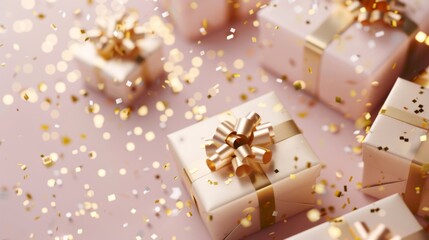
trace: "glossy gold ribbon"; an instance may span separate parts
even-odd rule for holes
[[[346,221],[342,218],[338,218],[331,222],[330,228],[328,230],[329,235],[332,239],[345,240],[399,240],[404,239],[397,235],[391,236],[393,235],[386,225],[382,224],[378,224],[373,230],[370,230],[365,222],[358,221],[351,225]]]
[[[206,153],[208,157],[206,162],[211,171],[215,171],[223,167],[232,163],[235,174],[240,177],[249,175],[252,170],[251,165],[252,162],[262,164],[266,164],[270,162],[272,157],[272,151],[266,147],[268,147],[273,144],[274,130],[270,122],[261,124],[261,118],[256,112],[249,112],[246,116],[239,119],[236,124],[226,121],[222,122],[217,128],[213,138],[205,141],[205,145]]]
[[[268,177],[260,165],[270,163],[272,156],[272,151],[266,147],[294,136],[300,134],[300,131],[293,120],[288,120],[274,126],[270,123],[261,123],[261,118],[256,112],[250,112],[245,117],[239,118],[235,124],[227,121],[222,122],[217,128],[213,138],[205,141],[205,147],[208,158],[206,162],[211,171],[215,171],[228,165],[232,164],[235,174],[240,177],[245,176],[249,177],[258,197],[260,228],[265,228],[275,223],[275,200],[273,187]],[[226,236],[226,239],[234,232],[235,228]]]
[[[429,88],[429,74],[426,68],[424,71],[420,73],[417,77],[413,79],[413,82],[423,87]]]
[[[307,91],[312,93],[317,96],[318,85],[318,81],[320,74],[320,66],[323,53],[333,39],[344,31],[352,24],[357,21],[364,25],[382,22],[391,27],[397,28],[404,32],[408,36],[416,35],[418,28],[417,24],[404,14],[397,10],[397,6],[402,7],[406,5],[398,0],[344,0],[344,4],[337,6],[336,10],[312,33],[306,37],[304,48],[304,63],[303,76]]]
[[[427,132],[426,136],[422,136],[421,144],[418,148],[414,158],[410,165],[404,197],[404,200],[411,211],[415,213],[419,212],[422,199],[423,195],[423,191],[425,184],[426,179],[428,175],[429,165],[429,135]],[[429,119],[427,119],[418,115],[419,112],[415,114],[410,113],[394,107],[388,106],[384,106],[380,112],[380,113],[389,117],[406,123],[421,129],[429,130]]]
[[[98,28],[86,31],[88,38],[94,43],[98,53],[100,56],[107,60],[116,57],[130,58],[140,62],[144,61],[142,59],[138,60],[140,51],[138,45],[135,43],[139,40],[144,38],[145,34],[144,27],[138,24],[138,14],[134,11],[129,11],[103,20],[102,18],[97,19]]]

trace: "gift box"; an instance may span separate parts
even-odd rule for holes
[[[270,93],[171,134],[168,137],[169,147],[187,189],[195,203],[201,217],[213,239],[237,239],[257,231],[311,207],[315,202],[313,187],[321,169],[321,163],[275,94]]]
[[[144,25],[137,25],[138,16],[126,14],[109,18],[101,18],[97,19],[98,29],[85,31],[89,39],[83,44],[75,44],[72,48],[77,63],[82,73],[82,77],[87,85],[93,88],[101,91],[118,103],[122,102],[126,104],[130,103],[138,97],[144,90],[147,84],[153,81],[162,74],[163,70],[162,57],[162,41],[160,37],[147,32]]]
[[[395,1],[367,1],[366,9],[359,0],[337,1],[326,1],[301,0],[299,1],[272,1],[269,6],[258,12],[258,18],[260,22],[260,33],[259,40],[261,47],[261,64],[270,71],[294,83],[295,88],[305,90],[336,110],[342,113],[348,118],[357,119],[372,111],[386,97],[396,78],[400,75],[407,57],[417,54],[407,54],[419,44],[414,38],[419,30],[429,32],[429,22],[425,19],[429,12],[429,5],[419,0],[404,0],[405,5],[401,8],[393,5]],[[400,9],[399,13],[394,10]]]
[[[429,124],[429,110],[425,108],[429,107],[429,97],[428,80],[426,87],[400,78],[398,78],[392,90],[381,109],[379,114],[370,129],[363,143],[363,159],[364,163],[363,178],[363,192],[372,196],[379,198],[387,196],[393,193],[399,193],[403,194],[405,202],[413,212],[423,216],[429,216],[429,187],[427,175],[429,168],[429,140],[428,136]],[[422,78],[417,78],[416,81],[423,83]]]
[[[231,20],[248,18],[247,17],[253,14],[262,7],[266,6],[269,0],[219,0],[215,1],[205,0],[162,0],[163,5],[168,11],[181,34],[190,39],[194,39],[206,35],[210,32],[214,31],[223,27]]]
[[[325,223],[288,238],[290,240],[306,240],[310,239],[327,240],[354,240],[358,239],[377,240],[424,240],[429,239],[429,235],[425,232],[404,203],[402,199],[398,194],[395,194],[366,206]]]

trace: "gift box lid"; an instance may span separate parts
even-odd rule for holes
[[[273,126],[292,120],[275,94],[272,92],[233,108],[228,111],[173,133],[168,136],[169,142],[169,148],[176,157],[179,168],[183,168],[188,175],[189,181],[193,183],[193,189],[200,200],[199,203],[207,211],[215,209],[235,200],[245,195],[254,194],[255,190],[249,178],[245,177],[239,178],[235,176],[230,177],[233,171],[230,165],[213,172],[206,165],[207,156],[204,147],[204,139],[211,138],[220,122],[224,120],[239,117],[243,117],[248,113],[252,111],[256,112],[261,116],[262,122],[271,122]],[[271,163],[261,165],[271,183],[275,185],[278,181],[292,177],[308,168],[318,166],[320,162],[301,133],[270,146],[273,154]],[[211,187],[212,191],[206,191],[207,187]],[[203,178],[208,181],[198,181]],[[214,182],[218,186],[212,186]],[[303,199],[303,203],[309,202]],[[204,193],[197,191],[204,191]]]
[[[131,60],[129,59],[115,58],[107,60],[98,55],[97,51],[95,47],[92,42],[88,42],[83,44],[74,44],[71,48],[74,53],[74,55],[78,60],[83,62],[86,64],[103,70],[103,72],[117,81],[123,81],[130,80],[126,77],[136,68],[136,61]],[[135,43],[139,46],[140,52],[140,57],[144,59],[149,57],[153,53],[161,47],[162,43],[161,39],[156,36],[147,36]]]
[[[416,157],[417,154],[423,154],[421,146],[423,142],[427,141],[429,125],[429,109],[424,109],[429,107],[429,89],[403,79],[399,77],[384,104],[377,118],[371,127],[370,131],[364,141],[364,143],[396,155],[404,159],[411,161],[416,161],[420,164],[428,164],[429,160]]]
[[[413,240],[421,240],[428,239],[429,236],[425,233],[420,225],[407,207],[399,194],[395,194],[361,208],[347,214],[343,215],[340,219],[351,227],[357,222],[364,222],[370,230],[374,230],[379,224],[384,224],[391,233],[393,235],[398,235],[402,237],[402,239]],[[288,239],[290,240],[311,239],[329,240],[336,239],[344,239],[342,238],[332,238],[329,232],[331,223],[327,222],[298,234]]]

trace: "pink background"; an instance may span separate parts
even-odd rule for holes
[[[185,112],[192,110],[185,101],[201,93],[202,98],[197,104],[207,106],[207,117],[242,103],[240,95],[245,93],[250,100],[274,89],[303,132],[325,166],[318,181],[327,180],[326,193],[316,196],[321,202],[321,207],[334,209],[315,223],[309,223],[305,212],[248,237],[248,239],[280,239],[300,232],[324,221],[329,217],[338,216],[376,200],[359,192],[356,184],[361,181],[362,157],[351,150],[359,145],[355,137],[364,132],[356,130],[353,123],[310,97],[262,70],[259,65],[258,45],[252,42],[252,37],[258,37],[257,29],[250,24],[234,23],[202,40],[200,44],[183,40],[178,33],[174,44],[165,48],[166,57],[170,49],[177,48],[184,54],[183,69],[190,69],[192,58],[210,50],[224,50],[224,56],[209,60],[204,54],[199,76],[192,84],[186,84],[182,92],[175,94],[167,87],[162,87],[163,77],[158,84],[153,84],[135,106],[148,105],[149,114],[143,117],[134,112],[126,122],[114,114],[115,103],[92,90],[87,98],[79,95],[79,90],[85,88],[81,79],[71,82],[67,80],[67,74],[77,68],[73,60],[67,62],[67,70],[49,75],[45,72],[45,66],[62,61],[61,54],[73,41],[69,36],[69,29],[74,26],[92,27],[95,15],[94,11],[101,0],[88,5],[86,1],[38,1],[33,9],[23,9],[20,3],[29,1],[1,0],[0,5],[0,99],[9,94],[15,99],[11,106],[0,102],[0,239],[27,239],[34,233],[34,239],[52,239],[70,234],[76,239],[135,239],[138,235],[143,239],[208,239],[208,234],[194,207],[187,207],[167,217],[165,209],[175,209],[177,200],[185,202],[191,200],[179,179],[171,156],[166,147],[166,135],[196,122],[185,118]],[[143,20],[163,12],[156,1],[130,1],[126,5],[139,9]],[[42,93],[37,91],[38,101],[34,104],[23,100],[16,88],[18,82],[24,88],[35,88],[42,82],[46,83],[48,90]],[[102,129],[95,128],[93,121],[94,114],[88,114],[85,110],[91,100],[100,105],[100,112],[105,120]],[[165,101],[174,112],[163,127],[159,118],[165,112],[156,110],[157,101]],[[58,42],[51,53],[42,52],[41,46],[49,33],[58,36]],[[39,155],[56,152],[60,157],[53,167],[45,168]],[[28,18],[33,24],[31,31],[23,33],[14,32],[14,23]],[[216,71],[219,63],[226,64],[231,71],[241,76],[229,82],[223,73]],[[95,210],[85,210],[85,215],[75,216],[85,202],[96,203],[99,207]],[[211,99],[207,99],[208,89],[219,83],[219,93]],[[32,195],[31,210],[27,211],[23,205],[27,193]],[[60,94],[55,91],[56,82],[65,82],[66,91]],[[240,70],[234,69],[233,62],[237,59],[244,59],[244,68]],[[52,100],[49,110],[41,110],[41,104],[46,97]],[[336,124],[340,131],[335,134],[324,129],[330,124]],[[230,27],[237,28],[233,40],[226,40]],[[156,140],[148,142],[144,135],[151,131],[155,132]],[[173,189],[180,189],[182,193],[178,200],[171,198]],[[50,188],[47,184],[49,179],[60,180],[61,184]],[[71,140],[71,144],[63,145],[60,139],[67,135]],[[135,127],[141,127],[144,133],[138,136],[132,133]],[[127,151],[126,145],[129,141],[135,144],[135,151]],[[41,20],[33,15],[33,11],[45,14],[45,19]],[[94,197],[87,197],[86,183],[94,193]],[[98,169],[105,169],[106,177],[98,177]],[[83,9],[79,18],[72,13],[78,8]],[[112,137],[108,140],[103,139],[103,132],[109,132]],[[96,159],[89,159],[89,151],[96,151]],[[90,217],[90,211],[96,211],[100,219]],[[114,193],[117,200],[109,202],[107,197]],[[15,194],[15,187],[22,188],[23,195]],[[334,194],[336,190],[343,191],[343,196],[338,198]],[[52,137],[47,142],[41,138],[44,133]],[[72,95],[78,96],[79,101],[74,104],[71,100]],[[162,197],[165,201],[164,205],[154,202]],[[50,126],[47,131],[40,129],[43,124]],[[249,93],[249,87],[255,87],[257,92]],[[124,176],[119,173],[120,168],[127,170]],[[49,26],[53,23],[58,27],[56,31]],[[28,169],[22,170],[20,164],[25,164]],[[188,217],[186,212],[192,212],[194,216]],[[81,139],[80,134],[86,134],[86,139]],[[74,172],[81,165],[81,172]],[[111,7],[111,2],[107,0],[106,5]],[[169,162],[170,168],[162,167]]]

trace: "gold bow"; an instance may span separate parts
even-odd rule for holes
[[[224,121],[218,126],[212,139],[205,140],[205,147],[207,158],[206,162],[211,171],[215,171],[231,163],[234,169],[235,174],[240,177],[245,176],[251,173],[253,169],[252,164],[265,164],[270,162],[272,157],[272,152],[267,147],[274,143],[274,135],[275,135],[273,127],[271,123],[261,123],[261,118],[256,112],[249,112],[246,116],[241,118],[234,124],[228,121]]]
[[[360,239],[369,240],[399,240],[402,238],[401,237],[397,235],[393,236],[392,235],[390,231],[385,224],[378,224],[376,228],[371,231],[369,229],[367,225],[363,222],[358,221],[354,223],[354,227],[356,231],[358,236]]]
[[[354,12],[358,11],[357,21],[364,25],[367,25],[378,22],[382,22],[389,25],[389,26],[396,27],[403,23],[403,14],[398,10],[406,5],[399,0],[346,0],[345,3],[349,11]]]
[[[88,39],[94,42],[98,54],[107,60],[116,57],[122,57],[133,58],[138,56],[139,52],[139,48],[136,43],[140,39],[144,38],[145,32],[143,26],[138,24],[138,13],[134,11],[130,11],[105,19],[99,18],[97,22],[98,28],[86,32]]]
[[[365,222],[358,221],[353,224],[353,226],[349,225],[349,223],[342,218],[334,220],[331,225],[328,231],[330,236],[332,239],[345,240],[355,239],[364,240],[401,240],[402,238],[398,235],[393,235],[389,229],[385,224],[379,224],[372,230],[369,229]]]

